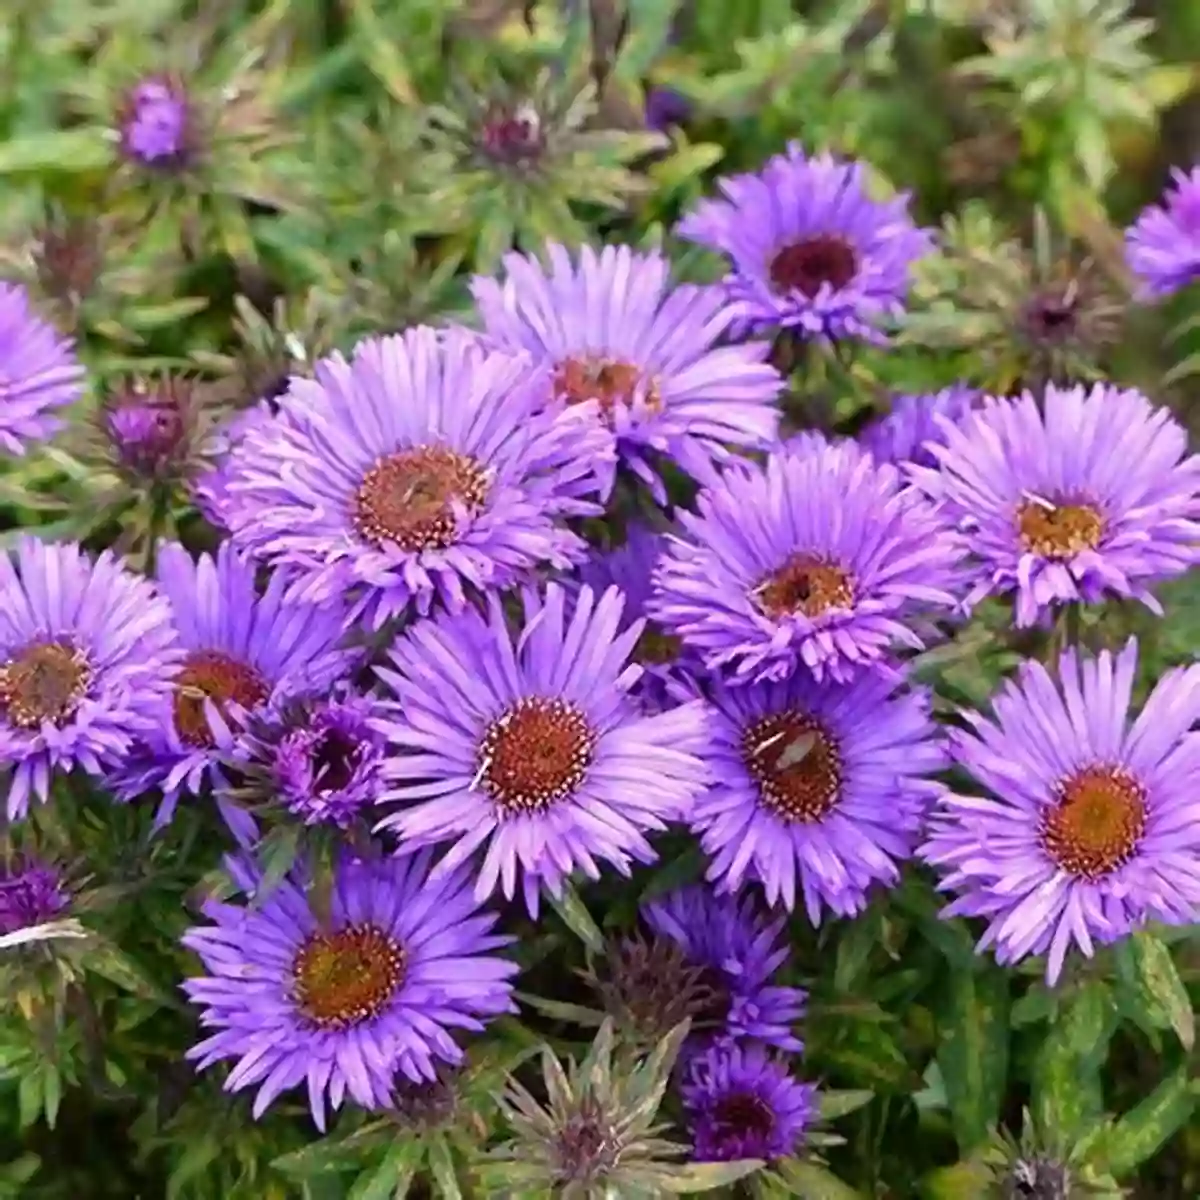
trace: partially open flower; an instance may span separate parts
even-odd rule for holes
[[[141,79],[125,96],[118,117],[118,128],[122,153],[129,162],[154,170],[169,170],[187,166],[197,150],[198,133],[193,106],[181,80],[164,75],[152,75]]]
[[[7,935],[50,921],[66,910],[69,903],[69,895],[58,872],[50,866],[34,860],[18,860],[6,866],[0,863],[0,935]]]

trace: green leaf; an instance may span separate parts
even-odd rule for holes
[[[462,1192],[458,1182],[457,1173],[448,1143],[443,1136],[438,1135],[432,1138],[428,1150],[428,1163],[435,1185],[434,1194],[447,1200],[462,1200]]]
[[[272,830],[263,838],[259,848],[258,856],[262,871],[260,879],[254,891],[253,901],[255,905],[263,904],[289,873],[296,864],[303,829],[298,825],[281,825]]]
[[[789,1159],[776,1164],[775,1169],[790,1187],[791,1193],[801,1200],[861,1200],[860,1194],[822,1165],[805,1160]]]
[[[549,902],[570,929],[585,945],[593,954],[602,955],[605,950],[605,941],[603,935],[572,884],[568,882],[565,886],[561,897],[548,896]]]
[[[70,130],[48,131],[0,143],[0,175],[42,175],[58,173],[79,173],[104,169],[112,162],[113,147],[107,130],[100,128],[79,128]]]
[[[193,1141],[172,1168],[167,1181],[166,1200],[177,1200],[187,1193],[191,1184],[202,1176],[207,1169],[215,1163],[222,1153],[221,1141],[214,1135]]]
[[[572,1003],[550,1000],[528,993],[516,991],[513,996],[521,1003],[532,1007],[554,1019],[589,1027],[598,1027],[603,1023],[604,1014],[596,1010]]]
[[[1093,980],[1083,984],[1063,1003],[1058,1019],[1050,1029],[1035,1060],[1032,1081],[1033,1113],[1042,1136],[1055,1144],[1073,1144],[1103,1113],[1101,1073],[1119,1019],[1111,988],[1101,981]]]
[[[1008,1070],[1010,1005],[1008,979],[1003,971],[980,959],[972,971],[953,970],[943,993],[937,1016],[939,1040],[937,1055],[956,1137],[964,1156],[989,1138],[999,1120]]]
[[[1119,944],[1115,953],[1118,976],[1118,999],[1123,1009],[1141,1023],[1145,1022],[1152,1028],[1174,1030],[1183,1046],[1190,1051],[1195,1043],[1195,1015],[1189,995],[1176,967],[1169,948],[1162,940],[1150,932],[1139,931]]]
[[[673,1169],[670,1175],[660,1181],[663,1190],[670,1194],[690,1194],[704,1192],[727,1186],[760,1170],[765,1164],[759,1160],[741,1160],[732,1162],[710,1163],[695,1163]]]
[[[874,1100],[874,1092],[864,1089],[846,1090],[824,1089],[818,1093],[818,1109],[821,1119],[827,1121],[846,1115],[859,1109]]]
[[[922,1180],[920,1194],[923,1200],[977,1200],[987,1194],[986,1189],[991,1177],[991,1171],[981,1162],[969,1160],[933,1171]]]
[[[128,992],[166,1007],[181,1009],[182,1005],[172,996],[163,991],[130,957],[113,944],[98,940],[87,952],[85,963],[87,969],[105,978]]]
[[[1188,1068],[1182,1065],[1176,1072],[1161,1082],[1153,1092],[1116,1122],[1106,1137],[1100,1139],[1099,1152],[1093,1162],[1094,1166],[1117,1177],[1128,1175],[1157,1152],[1162,1145],[1190,1120],[1200,1097],[1189,1078]]]

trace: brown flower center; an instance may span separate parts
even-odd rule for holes
[[[1103,520],[1096,508],[1089,504],[1054,504],[1026,498],[1017,511],[1017,519],[1021,541],[1026,550],[1051,559],[1066,559],[1082,551],[1096,548],[1103,535]]]
[[[70,717],[85,694],[92,678],[92,672],[85,656],[64,640],[31,643],[0,668],[0,704],[9,723],[19,728],[34,729],[48,721],[59,726]]]
[[[557,368],[554,381],[556,393],[570,405],[596,400],[604,416],[611,421],[614,410],[620,405],[630,407],[638,399],[654,413],[661,409],[661,395],[654,381],[645,381],[639,368],[627,362],[599,357],[578,357],[565,360]]]
[[[825,283],[836,290],[844,287],[853,279],[857,269],[857,256],[853,247],[844,239],[835,235],[818,235],[783,247],[773,257],[769,266],[769,276],[777,292],[799,291],[809,298],[815,297]]]
[[[715,1105],[713,1115],[716,1123],[730,1135],[753,1135],[757,1137],[768,1137],[775,1129],[775,1118],[771,1109],[759,1096],[745,1092],[735,1092],[725,1096]]]
[[[832,608],[847,608],[853,604],[853,585],[851,576],[839,566],[812,555],[799,555],[790,559],[779,569],[759,584],[752,594],[766,615],[775,618],[798,612],[812,620]]]
[[[745,729],[742,738],[743,759],[750,774],[758,785],[762,804],[785,821],[812,823],[822,820],[837,804],[841,782],[841,757],[836,743],[816,721],[795,711],[786,711],[761,718]]]
[[[458,535],[452,504],[453,500],[472,512],[482,505],[488,493],[488,474],[471,458],[441,446],[424,446],[397,452],[380,459],[365,475],[356,495],[354,525],[360,536],[377,547],[390,544],[411,552],[449,546]]]
[[[597,738],[582,711],[561,699],[523,698],[489,726],[480,746],[480,782],[504,815],[543,811],[571,794],[582,784],[593,757]]]
[[[189,746],[212,748],[215,742],[205,711],[205,698],[209,699],[227,722],[231,719],[230,703],[248,711],[262,703],[270,693],[266,683],[254,668],[218,651],[203,650],[190,653],[176,682],[174,701],[174,720],[178,736]]]
[[[343,1029],[371,1019],[381,1011],[405,981],[406,955],[403,947],[392,938],[370,924],[349,926],[336,932],[313,934],[302,946],[293,963],[294,999],[301,1012],[314,1023],[322,1027]]]
[[[1145,792],[1134,778],[1119,768],[1089,766],[1061,785],[1057,805],[1045,811],[1042,822],[1042,843],[1049,854],[1067,872],[1090,879],[1101,877],[1123,864],[1134,854],[1145,828]]]

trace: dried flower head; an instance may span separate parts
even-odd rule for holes
[[[1019,1141],[1006,1131],[999,1132],[985,1148],[980,1160],[989,1173],[985,1195],[988,1200],[1085,1200],[1089,1197],[1116,1197],[1124,1194],[1114,1180],[1095,1171],[1083,1162],[1083,1156],[1077,1151],[1068,1151],[1039,1134],[1028,1111],[1024,1111],[1021,1137]]]

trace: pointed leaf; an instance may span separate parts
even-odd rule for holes
[[[390,1200],[397,1195],[404,1195],[424,1156],[424,1146],[416,1139],[404,1139],[393,1145],[377,1168],[360,1176],[347,1195],[347,1200]]]
[[[782,1176],[799,1200],[861,1200],[860,1194],[822,1165],[805,1160],[789,1159],[776,1164],[775,1170]]]
[[[977,962],[972,970],[954,969],[944,990],[938,1014],[938,1062],[960,1151],[965,1155],[988,1139],[999,1119],[1007,1079],[1009,1044],[1009,987],[1006,973],[984,962]]]
[[[1173,1029],[1183,1046],[1190,1051],[1195,1043],[1195,1015],[1188,992],[1176,967],[1169,948],[1160,938],[1146,931],[1139,931],[1121,943],[1115,951],[1119,982],[1118,997],[1121,1004],[1140,1023],[1145,1022],[1152,1028]]]
[[[452,1155],[445,1138],[439,1135],[431,1140],[428,1152],[428,1165],[435,1185],[434,1194],[447,1200],[463,1200]]]
[[[594,954],[603,955],[605,948],[604,937],[572,884],[568,882],[565,886],[561,897],[550,896],[549,900],[551,905],[571,930],[587,947]]]
[[[869,1090],[839,1090],[829,1089],[818,1092],[818,1111],[822,1119],[826,1121],[832,1120],[855,1111],[874,1100],[874,1093]]]
[[[77,128],[72,130],[44,131],[36,134],[0,142],[0,175],[43,175],[57,173],[77,173],[103,169],[112,162],[113,145],[105,128]]]
[[[705,1192],[729,1185],[760,1170],[765,1164],[759,1160],[741,1160],[732,1162],[708,1163],[695,1163],[672,1169],[669,1175],[660,1180],[663,1191],[671,1194],[689,1194]]]
[[[1117,1121],[1106,1137],[1099,1140],[1098,1153],[1090,1158],[1094,1166],[1119,1178],[1128,1175],[1158,1151],[1160,1147],[1190,1120],[1200,1100],[1200,1095],[1190,1080],[1187,1067],[1183,1066],[1165,1080],[1147,1097]]]

